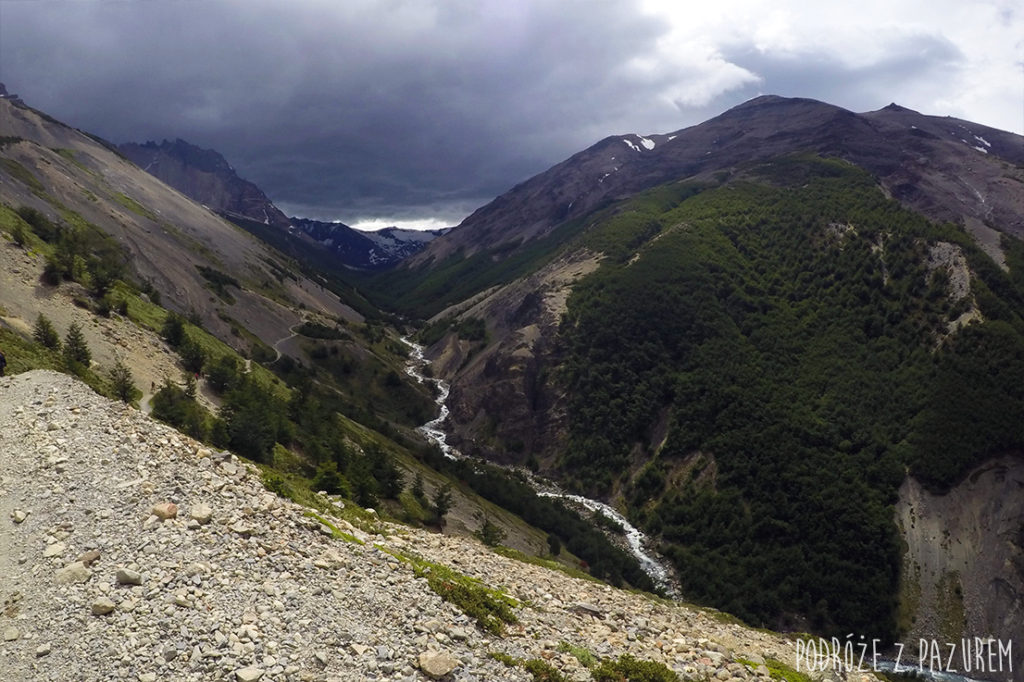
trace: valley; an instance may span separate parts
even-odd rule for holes
[[[258,516],[239,549],[279,563],[259,580],[280,586],[268,595],[313,621],[325,594],[357,611],[336,580],[352,577],[377,603],[370,630],[334,623],[361,636],[318,650],[276,628],[296,653],[281,658],[250,633],[227,647],[188,636],[161,664],[153,622],[145,621],[139,651],[119,650],[122,669],[149,655],[159,673],[228,678],[247,665],[274,679],[411,679],[528,679],[526,660],[545,661],[572,679],[599,679],[573,647],[657,661],[683,680],[804,679],[767,661],[790,661],[793,638],[855,635],[908,645],[928,638],[1024,637],[1024,509],[1019,505],[1024,429],[1024,138],[1001,131],[897,107],[859,114],[813,100],[759,97],[697,126],[663,135],[609,137],[499,196],[452,229],[421,238],[396,231],[371,237],[340,224],[288,218],[220,155],[180,141],[116,147],[0,97],[0,346],[7,352],[13,428],[0,429],[13,449],[21,436],[56,454],[66,421],[90,427],[90,409],[157,443],[165,465],[181,449],[188,466],[149,484],[145,457],[130,464],[143,477],[110,494],[127,527],[154,534],[163,552],[198,528],[154,523],[138,510],[177,494],[184,509],[213,494],[238,503],[221,526]],[[482,634],[465,610],[422,615],[444,622],[388,640],[380,613],[410,614],[429,573],[423,559],[496,583],[530,572],[510,593],[522,608],[558,614],[506,637]],[[46,534],[89,550],[75,506],[45,509],[47,494],[30,485],[32,449],[20,450],[0,502],[29,498],[46,521],[17,551],[29,557]],[[105,396],[143,407],[185,435],[168,432],[46,370],[66,370]],[[186,564],[167,564],[160,583],[193,606],[214,595],[175,582]],[[432,675],[416,656],[441,649],[457,652],[463,671]],[[99,540],[116,563],[140,562],[106,524]],[[92,356],[82,362],[67,352],[72,325],[80,328]],[[79,413],[37,407],[49,392],[85,406]],[[52,462],[43,468],[60,495],[83,489],[85,478],[66,485]],[[89,458],[88,477],[115,460],[76,441]],[[209,490],[171,485],[196,466]],[[98,595],[77,586],[61,593],[79,608]],[[33,561],[34,578],[59,568],[56,554]],[[295,581],[311,562],[335,577]],[[60,338],[47,346],[38,330],[42,315]],[[575,613],[587,643],[568,641]],[[266,543],[260,537],[277,532],[304,536]],[[302,508],[322,519],[303,530]],[[104,502],[80,492],[94,514]],[[29,671],[27,654],[6,669]],[[261,626],[278,606],[254,612]],[[59,411],[52,439],[42,428]]]

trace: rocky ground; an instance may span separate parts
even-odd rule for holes
[[[38,370],[0,380],[0,680],[275,680],[530,680],[531,674],[493,659],[491,652],[545,660],[573,680],[590,680],[590,672],[557,645],[564,642],[602,656],[630,655],[667,664],[687,680],[754,680],[767,676],[765,667],[736,662],[737,657],[757,663],[766,655],[794,665],[795,645],[783,637],[730,624],[716,614],[612,588],[499,556],[474,540],[384,524],[358,529],[337,518],[335,523],[365,544],[337,539],[304,508],[264,490],[256,470],[228,453],[213,451],[126,406],[106,400],[66,375]],[[516,612],[520,622],[501,635],[488,634],[457,608],[439,598],[413,569],[384,550],[423,557],[477,578],[523,602]]]

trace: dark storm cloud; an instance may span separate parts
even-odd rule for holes
[[[670,24],[639,11],[639,0],[596,1],[588,0],[211,0],[0,0],[0,79],[31,104],[71,124],[117,142],[179,137],[222,152],[243,176],[257,183],[283,208],[296,214],[331,219],[439,217],[455,220],[519,182],[609,134],[667,132],[692,124],[760,92],[818,97],[846,106],[957,59],[956,49],[938,38],[915,38],[866,67],[849,67],[824,51],[781,55],[754,51],[752,40],[733,41],[727,49],[691,49],[689,40],[667,46]]]
[[[608,119],[627,120],[628,100],[638,95],[618,73],[621,63],[648,50],[663,28],[627,3],[436,2],[42,2],[2,2],[3,35],[0,76],[30,103],[68,122],[119,142],[178,137],[219,150],[241,171],[280,203],[322,216],[379,213],[404,206],[419,207],[438,202],[459,207],[484,201],[592,141]]]

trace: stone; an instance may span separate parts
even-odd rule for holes
[[[10,626],[5,628],[3,632],[3,641],[13,641],[17,640],[20,636],[20,631],[16,627]]]
[[[151,512],[152,515],[157,517],[162,520],[168,520],[176,517],[179,509],[175,503],[167,501],[153,505]]]
[[[605,613],[600,607],[584,602],[579,602],[572,607],[574,611],[582,615],[589,615],[598,618],[605,618]]]
[[[116,573],[116,580],[118,584],[125,585],[142,585],[142,577],[139,572],[125,568],[119,568]]]
[[[114,611],[116,604],[110,599],[106,597],[100,597],[93,601],[91,607],[92,615],[101,616],[106,615]]]
[[[254,667],[241,668],[235,672],[235,677],[238,682],[254,682],[262,678],[265,673],[265,669]]]
[[[240,520],[231,526],[231,531],[245,537],[249,537],[255,534],[255,529]]]
[[[418,655],[418,666],[422,672],[432,678],[437,679],[447,675],[461,665],[460,661],[446,651],[425,651]]]
[[[52,647],[50,643],[43,643],[36,648],[35,653],[35,657],[42,657],[47,655],[52,652]]]
[[[83,562],[74,562],[62,568],[57,570],[55,574],[55,579],[58,584],[65,584],[82,583],[87,581],[92,577],[92,572],[87,568]]]
[[[85,552],[77,558],[77,561],[81,562],[84,566],[89,567],[101,557],[101,552],[96,549]]]
[[[209,523],[212,518],[213,510],[210,506],[204,503],[200,503],[190,508],[190,518],[198,523],[202,525]]]
[[[56,542],[47,546],[43,552],[43,558],[49,558],[61,555],[66,551],[66,545],[60,542]]]
[[[360,656],[367,651],[369,647],[361,644],[355,643],[350,644],[350,648],[356,656]]]
[[[11,515],[14,523],[19,524],[24,522],[27,518],[27,513],[21,510],[15,510]]]

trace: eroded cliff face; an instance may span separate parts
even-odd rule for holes
[[[451,442],[464,454],[483,456],[494,461],[522,464],[531,454],[543,460],[546,448],[557,441],[564,428],[564,411],[560,405],[561,397],[546,376],[550,353],[560,319],[574,283],[598,268],[599,255],[586,251],[580,251],[555,260],[526,278],[485,292],[459,307],[442,312],[437,318],[453,315],[460,320],[475,318],[485,320],[488,340],[485,347],[462,340],[453,332],[430,348],[429,354],[439,375],[450,379],[452,387],[448,404],[453,417],[448,427]]]
[[[1019,454],[992,459],[977,467],[958,485],[944,495],[932,494],[913,478],[907,477],[900,489],[895,513],[905,548],[901,578],[901,624],[905,629],[904,641],[915,650],[919,639],[936,639],[941,642],[957,642],[963,637],[993,637],[1014,642],[1015,658],[1019,658],[1016,647],[1024,647],[1024,457]]]

